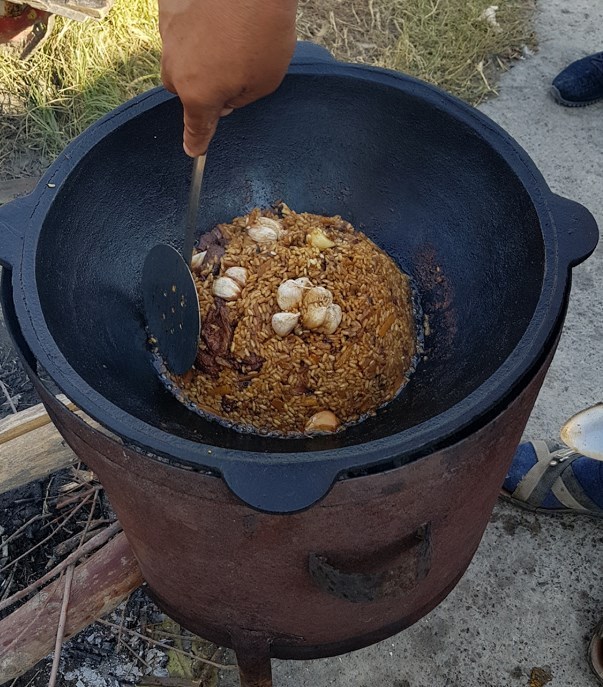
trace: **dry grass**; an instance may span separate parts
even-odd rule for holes
[[[475,105],[495,91],[496,76],[512,59],[521,57],[524,46],[533,47],[536,42],[530,26],[534,0],[300,0],[299,31],[302,37],[325,45],[340,59],[373,64],[403,71],[435,84]],[[484,11],[494,3],[499,7],[496,13],[497,28],[483,18]]]
[[[0,52],[0,178],[23,175],[48,162],[74,137],[91,123],[123,101],[158,83],[160,44],[157,28],[156,0],[117,0],[114,9],[104,21],[79,23],[57,18],[53,37],[28,61],[23,63],[7,52]],[[437,84],[475,104],[494,91],[497,71],[512,59],[521,55],[522,46],[535,42],[528,24],[534,0],[299,0],[299,37],[316,41],[328,47],[338,58],[375,64],[405,71]],[[498,31],[480,16],[493,1],[499,6],[497,17],[500,27]]]

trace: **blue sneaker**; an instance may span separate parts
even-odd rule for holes
[[[553,514],[581,514],[597,517],[603,517],[603,462],[580,455],[562,444],[552,442],[534,441],[520,444],[514,457],[512,465],[506,478],[501,493],[502,498],[533,512]]]
[[[551,87],[551,95],[558,104],[569,107],[584,107],[595,103],[603,99],[603,51],[576,61],[572,63],[567,67],[555,78]]]

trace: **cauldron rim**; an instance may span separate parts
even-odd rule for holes
[[[525,151],[502,129],[482,113],[435,87],[400,73],[357,65],[319,61],[291,66],[289,74],[326,78],[333,76],[357,79],[410,93],[451,114],[474,130],[504,159],[524,186],[539,218],[544,243],[545,267],[540,297],[533,316],[520,341],[500,367],[473,392],[441,414],[413,427],[358,446],[306,452],[302,454],[235,451],[174,436],[127,413],[85,382],[70,365],[57,346],[46,324],[37,290],[35,266],[38,240],[44,219],[61,187],[78,164],[100,141],[130,119],[174,97],[159,87],[130,101],[100,120],[71,144],[50,168],[32,195],[22,203],[28,212],[26,234],[20,257],[20,269],[13,269],[13,295],[20,326],[34,355],[58,385],[75,404],[114,433],[154,454],[188,466],[207,469],[221,474],[232,489],[251,506],[263,509],[263,497],[255,497],[258,481],[280,483],[287,480],[295,481],[295,475],[312,465],[315,486],[297,499],[288,492],[287,500],[265,510],[290,511],[304,508],[322,497],[339,474],[363,467],[408,462],[421,456],[433,445],[446,446],[470,424],[490,413],[530,372],[536,360],[550,343],[569,280],[569,267],[585,258],[595,246],[564,247],[563,235],[553,215],[568,215],[570,208],[563,206],[564,212],[554,212],[556,203],[568,204],[582,211],[578,218],[584,220],[588,210],[554,195]],[[247,470],[241,475],[237,468],[244,464]],[[269,469],[272,479],[265,480]]]

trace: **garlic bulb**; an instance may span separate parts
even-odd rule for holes
[[[322,326],[326,320],[328,307],[332,304],[332,294],[328,289],[318,286],[310,289],[304,294],[303,301],[302,323],[304,327],[311,330],[316,329]]]
[[[303,289],[307,289],[312,288],[313,284],[312,283],[308,277],[301,277],[296,279],[295,278],[294,282]]]
[[[334,333],[340,325],[343,315],[341,307],[337,304],[331,304],[327,309],[326,315],[323,323],[320,329],[321,333],[327,334],[329,335]]]
[[[244,267],[234,266],[227,269],[224,274],[225,276],[230,278],[233,280],[242,288],[245,286],[247,278],[247,271]]]
[[[321,286],[316,286],[305,292],[303,300],[305,306],[310,307],[315,305],[327,307],[333,303],[333,297],[331,291]]]
[[[278,234],[272,229],[259,226],[253,226],[248,228],[248,234],[251,239],[257,243],[267,243],[275,241],[278,239]]]
[[[227,301],[232,301],[237,299],[241,293],[241,288],[239,284],[228,276],[221,277],[218,277],[213,283],[212,291],[215,296]]]
[[[193,255],[191,262],[191,270],[196,271],[200,270],[203,264],[207,251],[204,251]]]
[[[279,221],[265,217],[260,217],[256,222],[247,229],[247,233],[251,239],[258,243],[264,243],[276,241],[284,232],[282,225]]]
[[[305,311],[303,315],[302,322],[303,325],[306,329],[313,330],[317,329],[323,325],[325,321],[327,313],[327,308],[322,306],[312,306]]]
[[[300,282],[304,279],[309,282],[306,277],[296,280],[289,279],[280,284],[277,291],[277,302],[282,311],[287,311],[298,310],[300,307],[303,299],[304,287]]]
[[[280,312],[273,315],[272,320],[272,325],[273,329],[277,335],[282,337],[286,336],[293,331],[299,321],[300,313]]]
[[[321,228],[314,228],[306,237],[306,241],[312,246],[317,248],[321,251],[335,246],[336,244],[331,240],[328,237],[325,233]]]
[[[268,228],[272,228],[279,235],[284,232],[281,221],[272,218],[264,217],[260,217],[257,222],[261,226]]]
[[[328,410],[324,410],[316,413],[309,419],[305,427],[305,432],[309,433],[312,432],[334,432],[338,427],[340,423],[335,414]]]

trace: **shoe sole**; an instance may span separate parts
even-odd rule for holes
[[[556,517],[579,516],[585,516],[598,519],[603,518],[603,514],[586,510],[582,511],[566,507],[553,509],[532,506],[513,497],[512,494],[502,487],[499,493],[499,499],[504,502],[509,503],[519,508],[524,511],[537,515],[544,515]]]
[[[550,91],[551,94],[556,103],[563,106],[571,108],[583,108],[597,103],[603,100],[603,96],[589,101],[570,101],[562,97],[561,93],[559,91],[556,86],[551,86]]]

